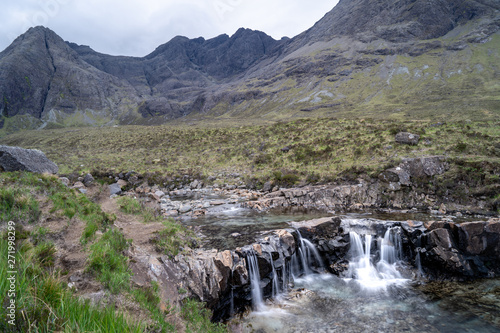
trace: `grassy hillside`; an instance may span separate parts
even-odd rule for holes
[[[153,283],[141,286],[132,283],[132,272],[129,258],[125,253],[134,243],[133,239],[125,239],[123,231],[114,225],[117,216],[103,211],[98,201],[99,189],[90,197],[64,186],[56,176],[14,172],[15,173],[0,173],[0,249],[6,256],[9,251],[13,253],[14,266],[0,265],[0,292],[2,296],[2,304],[10,304],[11,299],[15,300],[15,309],[12,313],[5,305],[0,308],[1,318],[7,318],[7,313],[15,315],[12,324],[4,320],[0,321],[1,332],[173,332],[179,329],[194,332],[225,332],[224,327],[210,323],[210,313],[199,303],[187,300],[179,310],[172,305],[165,307],[170,300],[160,299],[158,286]],[[173,243],[179,245],[179,240],[187,235],[187,230],[172,221],[158,221],[145,218],[139,223],[144,230],[149,224],[163,222],[167,232],[160,232],[158,237],[166,244]],[[70,286],[71,275],[83,273],[85,291]],[[101,289],[105,301],[95,304],[84,295],[92,294]],[[15,289],[11,288],[8,278],[15,269]],[[133,213],[142,214],[148,213],[139,206]],[[129,211],[130,203],[122,203],[123,211]],[[130,222],[135,217],[125,215],[121,217]]]
[[[330,181],[356,170],[375,175],[381,169],[398,162],[401,158],[428,155],[441,155],[473,161],[488,161],[496,163],[500,162],[500,121],[480,122],[465,121],[451,122],[406,121],[365,119],[357,120],[342,120],[331,118],[315,119],[303,119],[266,125],[213,127],[137,126],[63,129],[20,132],[0,139],[1,144],[41,149],[47,156],[58,164],[62,174],[104,171],[120,172],[135,171],[139,173],[157,173],[164,177],[171,178],[185,174],[198,174],[205,177],[223,172],[239,173],[248,180],[252,178],[262,182],[276,177],[276,172],[295,175],[297,182],[309,182]],[[421,135],[419,146],[398,145],[393,138],[398,131],[407,131]]]

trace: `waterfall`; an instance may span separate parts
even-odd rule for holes
[[[418,235],[417,240],[416,249],[415,264],[418,270],[418,276],[423,277],[425,276],[424,272],[422,268],[421,261],[421,254],[420,254],[422,250],[422,243],[421,239],[422,235]]]
[[[235,313],[234,308],[234,284],[233,286],[234,280],[233,274],[233,269],[231,269],[231,285],[230,302],[230,316],[232,317],[234,314]]]
[[[283,264],[282,283],[282,291],[285,292],[288,288],[288,284],[290,280],[291,273],[290,264],[291,266],[290,262],[285,261],[284,266]]]
[[[272,297],[274,298],[278,295],[279,291],[278,277],[274,266],[274,262],[272,257],[272,253],[270,252],[268,252],[268,253],[270,257],[270,261],[272,269]]]
[[[371,235],[364,235],[364,240],[355,232],[350,232],[350,242],[351,242],[348,278],[353,279],[364,289],[371,290],[385,289],[390,284],[405,281],[397,269],[397,265],[402,255],[402,244],[399,228],[389,228],[386,232],[383,238],[378,239],[380,258],[376,264],[373,263],[371,250],[373,241]]]
[[[251,285],[252,303],[253,309],[257,311],[261,311],[265,308],[263,300],[262,291],[260,285],[260,274],[256,256],[254,252],[248,252],[246,256],[250,281]]]
[[[296,229],[299,241],[298,248],[298,253],[302,266],[303,272],[306,276],[313,273],[311,266],[315,263],[319,270],[323,270],[324,266],[321,258],[318,251],[314,245],[309,240],[302,238],[300,232]]]

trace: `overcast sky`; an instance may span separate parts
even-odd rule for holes
[[[292,37],[309,28],[335,6],[338,0],[315,0],[311,1],[299,0],[13,0],[0,0],[2,22],[0,24],[0,50],[4,49],[18,36],[23,33],[30,27],[40,25],[50,28],[65,40],[89,46],[99,52],[115,55],[146,56],[158,46],[178,35],[194,38],[199,37],[211,38],[224,33],[231,35],[240,27],[263,31],[276,39],[286,36]]]

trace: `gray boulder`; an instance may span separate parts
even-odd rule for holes
[[[413,145],[417,145],[419,141],[420,137],[419,135],[406,132],[399,132],[401,133],[397,133],[395,137],[395,141],[398,143],[405,144]]]
[[[48,159],[42,151],[34,149],[25,149],[23,148],[0,145],[0,169],[7,171],[26,171],[38,173],[43,173],[45,172],[55,174],[58,172],[58,166],[53,162]]]
[[[83,183],[84,185],[88,187],[89,186],[94,182],[94,179],[92,175],[88,173],[84,176]]]
[[[110,196],[115,195],[120,195],[122,192],[121,186],[117,183],[116,183],[109,185]]]

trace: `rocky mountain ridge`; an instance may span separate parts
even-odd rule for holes
[[[444,108],[441,113],[454,113],[466,103],[474,106],[465,112],[479,111],[481,117],[498,109],[498,80],[500,73],[497,65],[499,57],[500,5],[492,0],[459,2],[447,0],[418,1],[402,0],[395,3],[390,1],[342,0],[313,27],[292,39],[275,40],[262,32],[241,28],[233,36],[223,35],[211,39],[176,37],[143,58],[99,54],[89,47],[66,42],[49,29],[41,27],[32,28],[18,38],[0,54],[0,125],[8,132],[23,128],[36,128],[80,125],[155,124],[178,118],[197,120],[225,118],[279,118],[315,115],[351,114],[361,110],[368,115],[380,113],[398,116],[420,113],[423,100],[428,110]]]

